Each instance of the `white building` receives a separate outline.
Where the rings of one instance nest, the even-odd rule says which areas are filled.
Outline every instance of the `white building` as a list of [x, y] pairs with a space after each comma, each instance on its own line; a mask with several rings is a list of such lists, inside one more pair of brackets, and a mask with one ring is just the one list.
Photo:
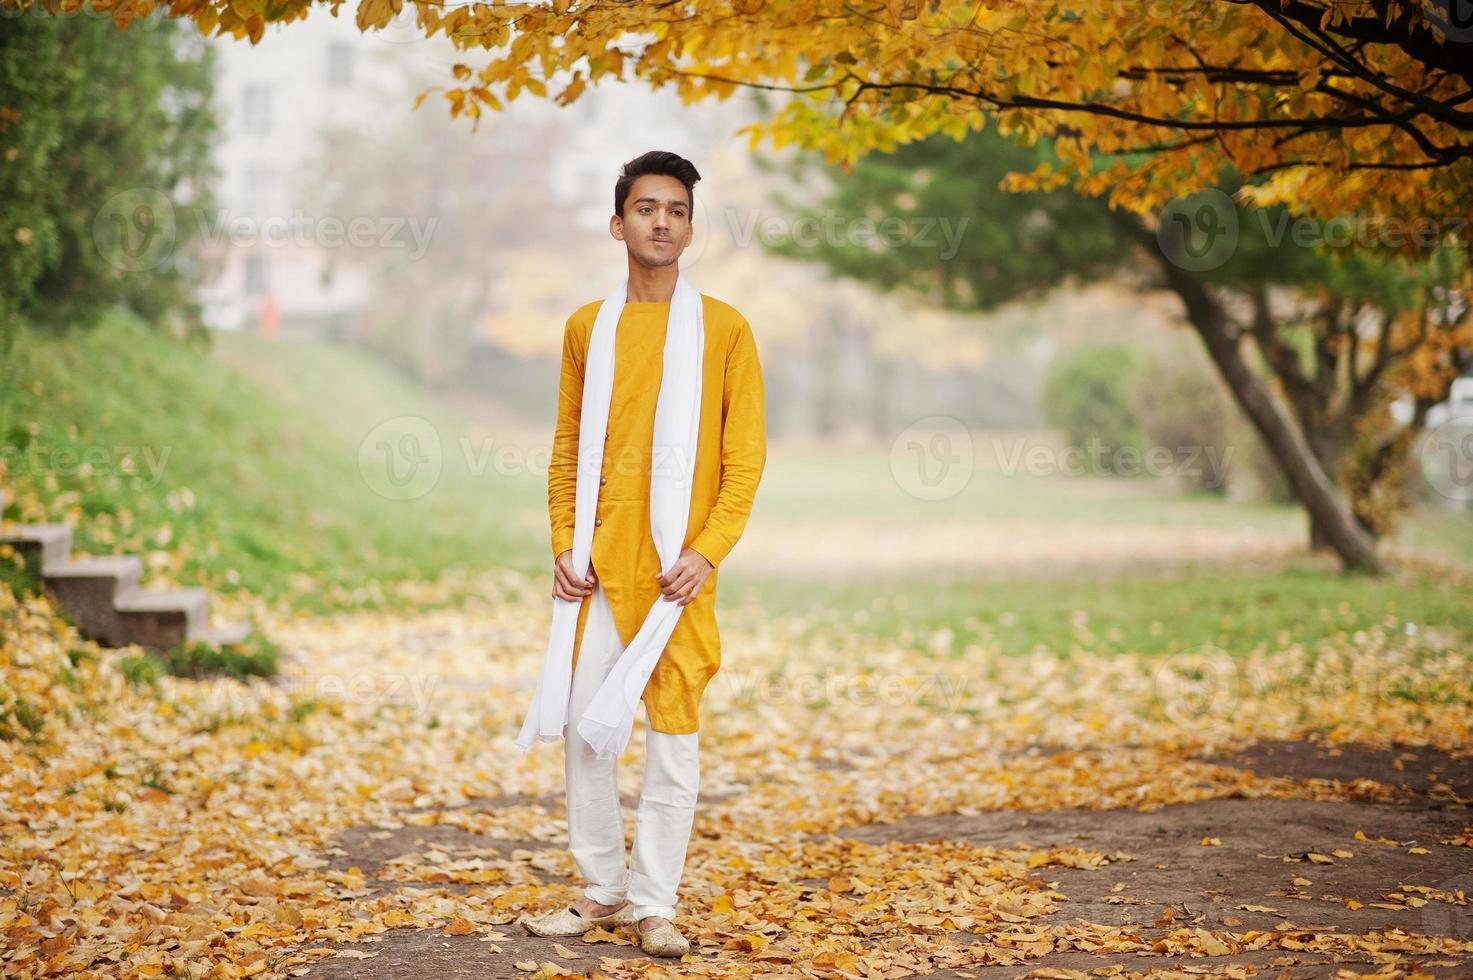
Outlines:
[[269, 333], [340, 334], [369, 297], [368, 276], [360, 269], [332, 261], [353, 216], [329, 214], [314, 206], [313, 181], [299, 179], [329, 124], [363, 130], [384, 126], [387, 105], [413, 102], [404, 66], [410, 61], [442, 63], [448, 78], [448, 47], [423, 37], [407, 12], [382, 32], [361, 34], [350, 11], [337, 18], [318, 8], [305, 21], [268, 27], [260, 43], [211, 37], [217, 51], [216, 104], [223, 130], [216, 148], [218, 217], [200, 236], [220, 274], [199, 293], [208, 326], [220, 329], [251, 329]]

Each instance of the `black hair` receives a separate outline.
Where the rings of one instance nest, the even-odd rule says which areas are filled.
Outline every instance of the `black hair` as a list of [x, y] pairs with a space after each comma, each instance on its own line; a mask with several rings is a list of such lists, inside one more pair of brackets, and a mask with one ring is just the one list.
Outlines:
[[641, 176], [652, 174], [672, 176], [681, 181], [686, 189], [690, 205], [694, 206], [694, 184], [700, 180], [700, 175], [692, 163], [675, 153], [666, 151], [650, 151], [624, 164], [615, 187], [615, 213], [622, 219], [624, 215], [624, 203], [636, 179]]

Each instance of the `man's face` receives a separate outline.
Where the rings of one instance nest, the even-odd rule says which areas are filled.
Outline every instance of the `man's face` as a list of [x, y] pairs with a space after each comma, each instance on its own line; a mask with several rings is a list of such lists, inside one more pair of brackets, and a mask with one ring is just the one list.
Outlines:
[[692, 239], [690, 201], [685, 186], [676, 178], [666, 175], [643, 175], [635, 180], [624, 203], [624, 214], [622, 219], [616, 214], [611, 217], [610, 229], [614, 238], [625, 242], [628, 252], [635, 260], [648, 267], [662, 267], [675, 264]]

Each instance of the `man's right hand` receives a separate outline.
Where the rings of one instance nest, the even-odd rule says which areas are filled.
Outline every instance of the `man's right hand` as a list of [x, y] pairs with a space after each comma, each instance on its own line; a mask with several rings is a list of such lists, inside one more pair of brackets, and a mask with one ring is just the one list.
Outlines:
[[588, 578], [580, 582], [573, 568], [570, 548], [557, 556], [554, 565], [554, 577], [553, 596], [570, 601], [580, 601], [591, 593], [596, 583], [596, 572], [590, 563]]

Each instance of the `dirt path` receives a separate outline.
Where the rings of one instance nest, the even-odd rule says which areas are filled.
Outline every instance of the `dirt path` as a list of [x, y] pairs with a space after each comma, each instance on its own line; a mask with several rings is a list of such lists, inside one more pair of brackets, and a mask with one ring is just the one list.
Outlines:
[[[943, 842], [988, 849], [1077, 847], [1106, 856], [1097, 865], [1039, 867], [1030, 878], [1040, 895], [1058, 895], [1057, 908], [1028, 924], [1073, 928], [1020, 955], [1017, 963], [999, 966], [992, 935], [985, 929], [948, 928], [945, 918], [927, 931], [924, 955], [888, 974], [975, 978], [1105, 975], [1331, 977], [1370, 974], [1379, 968], [1377, 944], [1396, 954], [1405, 969], [1408, 951], [1436, 946], [1420, 936], [1473, 940], [1473, 909], [1462, 896], [1473, 895], [1473, 845], [1453, 843], [1470, 834], [1473, 760], [1426, 749], [1327, 748], [1307, 742], [1261, 742], [1229, 757], [1203, 760], [1294, 780], [1327, 798], [1209, 799], [1148, 810], [1074, 808], [922, 816], [813, 835], [813, 840], [846, 840], [884, 847]], [[578, 884], [564, 873], [557, 841], [487, 837], [473, 830], [476, 812], [519, 806], [554, 820], [562, 811], [562, 795], [474, 800], [453, 825], [352, 828], [327, 855], [332, 871], [363, 873], [350, 893], [407, 905], [434, 901], [437, 890], [485, 899], [491, 922], [465, 935], [397, 927], [357, 942], [317, 946], [334, 951], [301, 975], [326, 978], [526, 977], [549, 960], [567, 975], [590, 975], [632, 958], [675, 974], [853, 976], [842, 969], [771, 960], [698, 928], [699, 896], [682, 895], [681, 927], [703, 943], [686, 963], [643, 959], [628, 930], [557, 943], [524, 934], [511, 913], [496, 917], [496, 896], [521, 887], [553, 886], [570, 898]], [[1214, 956], [1171, 955], [1174, 941], [1198, 928], [1247, 939]], [[1473, 957], [1464, 949], [1414, 957], [1424, 976], [1473, 977]], [[805, 899], [822, 904], [835, 898], [831, 878], [797, 878]], [[478, 869], [502, 877], [491, 884], [467, 881]], [[1275, 937], [1273, 948], [1254, 948], [1254, 935]], [[725, 798], [703, 798], [702, 809], [720, 808]], [[774, 923], [765, 932], [775, 942], [786, 930]]]

